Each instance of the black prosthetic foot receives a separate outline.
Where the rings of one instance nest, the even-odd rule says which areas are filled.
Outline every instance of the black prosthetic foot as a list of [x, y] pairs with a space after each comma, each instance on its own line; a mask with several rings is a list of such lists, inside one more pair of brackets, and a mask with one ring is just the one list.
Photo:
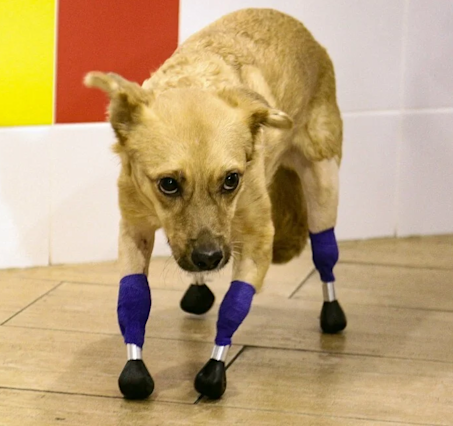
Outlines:
[[225, 363], [221, 361], [210, 359], [196, 376], [194, 385], [196, 390], [201, 394], [211, 399], [219, 399], [224, 393], [226, 389], [226, 374]]
[[189, 288], [188, 288], [180, 302], [180, 306], [182, 310], [188, 313], [199, 315], [206, 313], [213, 305], [215, 300], [215, 296], [206, 284], [191, 284]]
[[324, 302], [322, 307], [320, 323], [321, 323], [321, 328], [324, 333], [333, 334], [337, 333], [345, 329], [347, 322], [345, 314], [338, 301], [335, 300], [330, 302]]
[[141, 360], [129, 360], [126, 364], [118, 379], [119, 388], [126, 399], [130, 399], [135, 400], [140, 399], [144, 399], [151, 395], [154, 389], [154, 382], [143, 361]]

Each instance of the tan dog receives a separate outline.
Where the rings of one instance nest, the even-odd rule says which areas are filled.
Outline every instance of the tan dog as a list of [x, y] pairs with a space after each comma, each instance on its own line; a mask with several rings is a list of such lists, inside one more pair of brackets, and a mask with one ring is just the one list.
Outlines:
[[336, 100], [334, 70], [328, 55], [299, 21], [277, 11], [265, 9], [246, 9], [223, 17], [190, 38], [141, 86], [115, 74], [89, 73], [84, 81], [86, 85], [104, 90], [110, 96], [109, 119], [117, 137], [116, 151], [121, 157], [122, 167], [118, 185], [122, 219], [120, 232], [119, 255], [122, 276], [147, 273], [156, 230], [163, 226], [176, 261], [184, 270], [197, 273], [221, 269], [232, 255], [234, 260], [233, 279], [250, 284], [259, 291], [271, 261], [282, 263], [299, 254], [306, 243], [308, 232], [316, 233], [333, 228], [336, 222], [338, 198], [338, 169], [341, 157], [342, 122]]
[[134, 273], [146, 273], [156, 230], [163, 227], [176, 260], [187, 271], [203, 271], [192, 259], [194, 251], [221, 252], [222, 260], [214, 259], [215, 268], [221, 268], [233, 252], [235, 261], [233, 278], [248, 282], [260, 289], [271, 260], [285, 262], [301, 252], [308, 235], [306, 224], [313, 233], [335, 226], [338, 197], [338, 167], [341, 155], [342, 123], [336, 101], [334, 71], [327, 53], [298, 21], [277, 11], [262, 9], [246, 9], [226, 16], [191, 37], [141, 86], [114, 74], [88, 73], [85, 84], [105, 90], [110, 96], [109, 118], [118, 139], [115, 149], [121, 156], [122, 168], [118, 186], [121, 214], [120, 260], [122, 276]]

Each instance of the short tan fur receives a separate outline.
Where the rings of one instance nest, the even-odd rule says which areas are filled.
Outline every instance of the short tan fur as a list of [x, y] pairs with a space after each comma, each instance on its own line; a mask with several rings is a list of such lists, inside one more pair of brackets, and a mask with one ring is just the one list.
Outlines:
[[[122, 275], [147, 272], [156, 230], [163, 226], [175, 258], [183, 269], [197, 273], [201, 268], [193, 260], [193, 252], [201, 247], [214, 247], [222, 252], [222, 259], [214, 269], [220, 269], [232, 256], [234, 260], [233, 279], [248, 282], [260, 290], [271, 260], [284, 263], [300, 253], [306, 243], [308, 231], [319, 232], [335, 226], [338, 201], [338, 169], [341, 157], [342, 123], [336, 100], [334, 70], [328, 55], [301, 23], [285, 14], [269, 9], [245, 9], [225, 16], [191, 37], [141, 86], [112, 73], [90, 72], [85, 79], [85, 84], [105, 91], [110, 98], [109, 119], [117, 137], [115, 150], [121, 158], [122, 166], [118, 182], [121, 222], [119, 255]], [[165, 190], [177, 186], [177, 192], [169, 195]]]

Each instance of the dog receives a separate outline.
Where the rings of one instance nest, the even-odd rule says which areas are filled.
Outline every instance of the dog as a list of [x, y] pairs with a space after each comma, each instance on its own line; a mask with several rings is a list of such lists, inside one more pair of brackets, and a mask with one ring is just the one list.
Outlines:
[[[336, 98], [334, 68], [326, 50], [319, 45], [302, 23], [287, 15], [271, 9], [245, 9], [226, 15], [186, 40], [164, 64], [140, 85], [113, 73], [91, 72], [85, 78], [86, 86], [99, 88], [109, 95], [108, 117], [117, 139], [114, 149], [121, 159], [121, 170], [118, 182], [121, 217], [119, 247], [119, 262], [122, 277], [147, 273], [156, 230], [163, 227], [176, 262], [183, 270], [199, 275], [221, 269], [233, 257], [233, 281], [248, 283], [256, 291], [260, 290], [271, 262], [284, 263], [301, 253], [309, 237], [331, 231], [336, 224], [338, 200], [338, 174], [342, 153], [342, 121]], [[325, 256], [314, 254], [314, 261], [321, 275]], [[328, 269], [337, 261], [333, 253]]]

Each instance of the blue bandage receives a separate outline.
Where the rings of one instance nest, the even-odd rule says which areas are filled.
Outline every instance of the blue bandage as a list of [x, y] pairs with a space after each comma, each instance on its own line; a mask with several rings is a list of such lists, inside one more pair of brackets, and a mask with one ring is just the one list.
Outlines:
[[134, 274], [123, 277], [120, 282], [117, 312], [120, 328], [126, 344], [134, 344], [143, 348], [146, 324], [149, 317], [151, 306], [151, 294], [146, 275], [142, 274]]
[[315, 234], [310, 233], [310, 237], [313, 257], [313, 261], [318, 271], [323, 282], [332, 282], [336, 280], [333, 273], [333, 269], [339, 258], [339, 253], [333, 227], [331, 229]]
[[233, 281], [220, 306], [217, 324], [217, 333], [215, 341], [216, 345], [221, 346], [231, 345], [231, 339], [233, 335], [248, 314], [249, 313], [253, 297], [255, 293], [255, 288], [251, 285], [245, 282], [239, 281]]

